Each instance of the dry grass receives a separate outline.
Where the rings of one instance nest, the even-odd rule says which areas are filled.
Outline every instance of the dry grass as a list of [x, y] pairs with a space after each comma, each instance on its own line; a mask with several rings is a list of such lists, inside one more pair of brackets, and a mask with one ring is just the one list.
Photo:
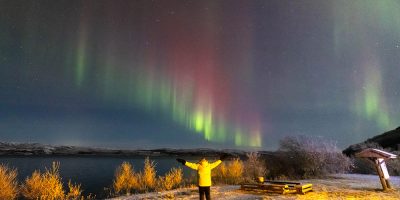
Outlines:
[[173, 168], [163, 177], [159, 177], [159, 184], [157, 188], [157, 190], [161, 191], [174, 189], [175, 188], [179, 186], [182, 182], [183, 178], [183, 172], [181, 168]]
[[224, 161], [217, 167], [212, 170], [212, 176], [215, 182], [218, 183], [222, 183], [226, 184], [225, 180], [228, 175], [228, 170], [226, 162], [228, 161]]
[[11, 169], [4, 165], [0, 165], [0, 199], [7, 199], [9, 200], [16, 199], [18, 194], [18, 184], [16, 180], [17, 174], [17, 173], [16, 169]]
[[157, 181], [155, 166], [155, 165], [154, 161], [150, 161], [149, 157], [147, 157], [144, 162], [144, 166], [143, 170], [140, 174], [140, 182], [142, 187], [141, 190], [144, 191], [151, 191], [155, 189], [156, 189]]
[[176, 188], [180, 186], [183, 180], [183, 172], [181, 168], [173, 168], [164, 176], [156, 177], [156, 164], [147, 157], [144, 162], [144, 166], [143, 171], [138, 172], [134, 172], [133, 167], [130, 163], [124, 162], [117, 168], [114, 179], [113, 184], [113, 189], [114, 193], [111, 193], [111, 196], [122, 194], [127, 194], [139, 192], [159, 191], [170, 190]]
[[[59, 169], [60, 165], [59, 162], [53, 162], [52, 168], [48, 169], [46, 168], [45, 172], [41, 173], [40, 171], [35, 170], [30, 177], [27, 177], [25, 181], [20, 188], [21, 195], [26, 199], [56, 200], [62, 200], [66, 199], [71, 200], [85, 199], [82, 195], [82, 190], [80, 184], [73, 184], [69, 179], [68, 186], [68, 192], [66, 193], [63, 187], [62, 179], [59, 173]], [[87, 199], [92, 199], [92, 197], [88, 195]]]
[[228, 177], [230, 177], [232, 182], [230, 183], [233, 184], [237, 184], [241, 182], [242, 181], [242, 177], [244, 169], [244, 167], [243, 163], [239, 158], [235, 158], [228, 166], [229, 170], [228, 171]]
[[68, 186], [69, 190], [66, 196], [66, 199], [72, 199], [74, 200], [83, 199], [82, 196], [82, 192], [81, 185], [79, 184], [73, 184], [69, 179]]
[[59, 173], [59, 163], [53, 162], [52, 168], [46, 170], [43, 174], [38, 171], [34, 171], [32, 175], [26, 179], [24, 184], [22, 185], [21, 190], [22, 195], [27, 199], [50, 199], [48, 200], [57, 199], [64, 199], [65, 195], [63, 187]]
[[123, 162], [117, 169], [115, 173], [115, 177], [113, 182], [113, 186], [114, 190], [117, 194], [123, 193], [128, 194], [135, 191], [135, 190], [139, 190], [140, 186], [138, 178], [138, 174], [135, 173], [133, 167], [130, 163], [127, 162]]
[[212, 171], [212, 175], [217, 183], [232, 184], [237, 184], [243, 181], [244, 164], [243, 163], [239, 158], [236, 158], [231, 161], [226, 161], [222, 163], [216, 168]]
[[215, 168], [211, 171], [213, 182], [217, 183], [221, 183], [226, 184], [225, 179], [226, 181], [225, 177], [227, 177], [227, 170], [226, 161], [224, 162], [222, 162], [219, 166]]

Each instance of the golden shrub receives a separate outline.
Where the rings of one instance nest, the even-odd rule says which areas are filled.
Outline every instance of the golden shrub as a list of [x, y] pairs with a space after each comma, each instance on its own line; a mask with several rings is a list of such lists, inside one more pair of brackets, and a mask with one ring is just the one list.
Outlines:
[[222, 162], [218, 168], [217, 167], [218, 175], [221, 177], [226, 177], [228, 173], [227, 167], [224, 161], [223, 164]]
[[6, 166], [2, 164], [1, 166], [0, 164], [0, 199], [5, 199], [9, 200], [16, 199], [16, 198], [18, 194], [18, 185], [16, 180], [17, 174], [17, 173], [16, 169], [11, 169]]
[[82, 191], [81, 186], [80, 184], [73, 184], [70, 179], [68, 183], [68, 185], [69, 191], [66, 196], [66, 199], [72, 199], [77, 200], [81, 198], [83, 199], [81, 195], [82, 195]]
[[238, 158], [236, 158], [230, 161], [225, 161], [212, 171], [212, 175], [216, 183], [232, 184], [236, 184], [240, 183], [243, 179], [244, 165], [242, 161]]
[[180, 168], [173, 168], [163, 176], [156, 177], [156, 164], [147, 157], [144, 161], [144, 166], [142, 171], [135, 173], [132, 165], [126, 162], [123, 162], [122, 165], [117, 168], [114, 179], [113, 184], [113, 188], [116, 195], [123, 193], [137, 192], [160, 191], [173, 189], [179, 187], [183, 180], [183, 170]]
[[142, 189], [146, 191], [155, 189], [157, 182], [156, 174], [155, 165], [154, 161], [150, 161], [149, 157], [147, 157], [144, 162], [144, 166], [143, 171], [140, 176], [140, 181], [142, 185]]
[[156, 189], [161, 190], [170, 190], [179, 186], [181, 183], [183, 179], [183, 172], [181, 168], [173, 168], [163, 177], [159, 177], [159, 182], [160, 186]]
[[183, 172], [182, 168], [172, 168], [170, 174], [171, 172], [171, 176], [173, 177], [172, 181], [173, 180], [175, 186], [179, 186], [183, 180]]
[[42, 193], [43, 187], [43, 181], [41, 176], [42, 176], [40, 172], [35, 170], [32, 174], [30, 178], [29, 176], [25, 181], [25, 182], [21, 187], [21, 192], [24, 197], [28, 199], [33, 199], [40, 198]]
[[244, 168], [243, 162], [238, 158], [235, 158], [234, 160], [230, 162], [228, 166], [227, 175], [231, 181], [231, 184], [237, 184], [241, 181]]
[[135, 173], [133, 167], [130, 163], [126, 162], [123, 162], [117, 169], [115, 173], [115, 177], [113, 183], [113, 187], [115, 192], [118, 193], [124, 192], [122, 193], [128, 194], [136, 190], [139, 190], [140, 186], [138, 178], [138, 174]]
[[23, 196], [27, 199], [44, 199], [48, 200], [59, 199], [65, 199], [65, 195], [63, 187], [59, 173], [59, 168], [60, 164], [54, 161], [51, 169], [46, 169], [43, 174], [38, 171], [34, 171], [31, 177], [27, 178], [21, 188], [21, 192]]
[[227, 174], [226, 162], [222, 162], [218, 167], [213, 169], [212, 172], [212, 176], [215, 182], [222, 183], [223, 183], [224, 178], [228, 175]]

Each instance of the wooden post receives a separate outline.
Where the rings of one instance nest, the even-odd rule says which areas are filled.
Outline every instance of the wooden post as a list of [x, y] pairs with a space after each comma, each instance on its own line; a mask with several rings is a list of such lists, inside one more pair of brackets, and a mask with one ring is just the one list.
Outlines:
[[385, 179], [387, 187], [389, 188], [387, 189], [392, 189], [392, 187], [389, 181], [389, 179]]
[[384, 176], [380, 163], [380, 161], [379, 161], [380, 159], [374, 159], [375, 163], [375, 167], [379, 177], [381, 183], [384, 191], [386, 191], [388, 188], [385, 177]]
[[385, 179], [386, 185], [388, 189], [392, 189], [391, 185], [389, 181], [389, 177], [390, 178], [386, 165], [385, 160], [386, 159], [378, 158], [379, 163], [381, 171], [382, 171], [384, 179]]

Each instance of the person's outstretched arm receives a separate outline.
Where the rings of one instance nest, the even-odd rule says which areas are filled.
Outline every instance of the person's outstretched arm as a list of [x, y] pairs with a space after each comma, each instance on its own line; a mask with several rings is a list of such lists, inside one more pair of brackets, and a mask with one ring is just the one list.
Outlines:
[[222, 163], [222, 159], [221, 161], [220, 159], [210, 164], [210, 168], [212, 169], [216, 167], [220, 164]]
[[181, 163], [181, 164], [186, 166], [192, 169], [197, 170], [198, 170], [198, 164], [194, 163], [188, 162], [187, 161], [183, 159], [177, 158], [176, 160]]
[[220, 164], [221, 164], [223, 160], [225, 160], [228, 156], [228, 154], [222, 154], [220, 157], [220, 159], [210, 164], [210, 168], [212, 169], [216, 167]]

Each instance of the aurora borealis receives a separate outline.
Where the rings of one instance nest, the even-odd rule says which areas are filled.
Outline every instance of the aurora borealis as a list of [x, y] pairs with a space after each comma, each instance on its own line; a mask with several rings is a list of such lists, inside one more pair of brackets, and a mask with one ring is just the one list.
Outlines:
[[194, 1], [190, 0], [86, 1], [0, 1], [0, 109], [0, 136], [6, 141], [29, 142], [133, 148], [138, 147], [217, 147], [274, 149], [282, 136], [299, 134], [318, 135], [337, 140], [339, 146], [346, 146], [400, 126], [400, 77], [400, 2], [394, 0], [310, 1], [264, 1], [214, 0]]

